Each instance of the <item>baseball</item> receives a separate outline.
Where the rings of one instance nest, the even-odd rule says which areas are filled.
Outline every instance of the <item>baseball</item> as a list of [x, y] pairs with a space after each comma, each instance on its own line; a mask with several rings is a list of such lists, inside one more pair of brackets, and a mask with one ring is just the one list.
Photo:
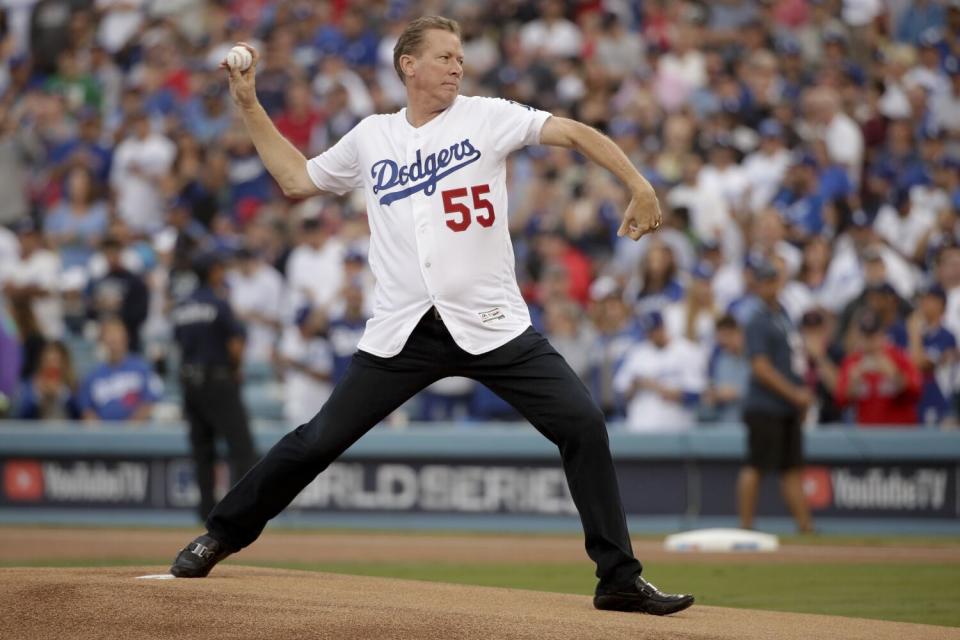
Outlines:
[[253, 59], [251, 53], [247, 48], [238, 45], [231, 48], [226, 57], [226, 64], [232, 69], [238, 69], [243, 72], [250, 67]]

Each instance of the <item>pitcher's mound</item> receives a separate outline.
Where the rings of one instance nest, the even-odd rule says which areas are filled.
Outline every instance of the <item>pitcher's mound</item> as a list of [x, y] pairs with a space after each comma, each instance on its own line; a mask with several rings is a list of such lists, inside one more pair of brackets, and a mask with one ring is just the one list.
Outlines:
[[290, 638], [448, 640], [452, 638], [607, 639], [682, 638], [746, 640], [757, 638], [861, 638], [868, 640], [960, 637], [958, 630], [942, 627], [823, 616], [698, 606], [666, 618], [594, 610], [589, 597], [551, 593], [237, 566], [221, 566], [207, 579], [150, 580], [137, 577], [164, 573], [164, 567], [53, 569], [17, 568], [0, 570], [0, 601], [5, 602], [0, 638], [46, 640], [66, 638], [161, 639]]

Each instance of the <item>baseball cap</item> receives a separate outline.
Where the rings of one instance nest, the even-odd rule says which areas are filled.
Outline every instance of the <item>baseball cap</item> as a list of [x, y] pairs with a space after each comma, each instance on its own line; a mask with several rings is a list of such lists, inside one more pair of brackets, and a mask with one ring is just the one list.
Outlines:
[[921, 295], [926, 296], [931, 296], [939, 298], [944, 302], [946, 301], [946, 293], [944, 288], [939, 284], [934, 282], [926, 287], [923, 291]]
[[344, 258], [344, 262], [358, 262], [362, 263], [366, 261], [366, 258], [362, 252], [355, 249], [350, 249], [345, 253]]
[[778, 138], [784, 134], [783, 127], [780, 122], [772, 118], [767, 118], [761, 122], [758, 128], [758, 133], [763, 137], [771, 137]]
[[654, 310], [645, 314], [640, 321], [641, 326], [645, 332], [651, 332], [659, 328], [663, 327], [664, 322], [662, 313], [658, 310]]
[[31, 217], [25, 217], [15, 223], [13, 227], [16, 234], [20, 235], [35, 234], [38, 230], [36, 224]]
[[938, 27], [929, 27], [921, 32], [918, 38], [918, 43], [920, 47], [927, 48], [938, 47], [943, 40], [943, 31]]
[[872, 222], [867, 214], [861, 209], [854, 211], [850, 220], [852, 226], [860, 229], [872, 227]]
[[794, 154], [793, 159], [793, 166], [800, 166], [816, 168], [819, 166], [817, 160], [811, 153], [805, 151], [801, 151]]
[[306, 305], [297, 309], [295, 314], [294, 321], [295, 325], [299, 326], [303, 325], [310, 315], [312, 311], [312, 306]]
[[696, 279], [707, 280], [711, 279], [714, 274], [714, 269], [712, 265], [705, 261], [701, 261], [696, 264], [691, 272], [692, 277]]
[[779, 273], [771, 261], [761, 256], [752, 255], [748, 257], [747, 266], [756, 279], [762, 281], [774, 279], [778, 277]]

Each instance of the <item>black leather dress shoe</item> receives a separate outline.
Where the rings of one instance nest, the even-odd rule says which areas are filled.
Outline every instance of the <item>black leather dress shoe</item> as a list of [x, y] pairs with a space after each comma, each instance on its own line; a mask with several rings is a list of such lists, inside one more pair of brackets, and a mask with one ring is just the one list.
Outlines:
[[180, 551], [170, 569], [170, 573], [176, 577], [183, 578], [199, 578], [207, 576], [214, 566], [222, 560], [233, 553], [216, 539], [208, 535], [201, 535]]
[[694, 602], [694, 596], [683, 594], [666, 594], [638, 575], [633, 585], [620, 590], [599, 592], [595, 595], [593, 602], [596, 609], [630, 612], [640, 612], [655, 615], [667, 615], [679, 612], [691, 606]]

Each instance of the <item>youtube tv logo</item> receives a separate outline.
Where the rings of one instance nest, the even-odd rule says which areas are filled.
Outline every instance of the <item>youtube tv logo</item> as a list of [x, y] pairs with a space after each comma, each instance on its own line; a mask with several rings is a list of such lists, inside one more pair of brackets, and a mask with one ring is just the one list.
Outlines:
[[44, 482], [41, 464], [35, 460], [9, 460], [4, 464], [3, 477], [3, 486], [6, 497], [9, 501], [20, 502], [33, 502], [40, 501], [44, 494]]

